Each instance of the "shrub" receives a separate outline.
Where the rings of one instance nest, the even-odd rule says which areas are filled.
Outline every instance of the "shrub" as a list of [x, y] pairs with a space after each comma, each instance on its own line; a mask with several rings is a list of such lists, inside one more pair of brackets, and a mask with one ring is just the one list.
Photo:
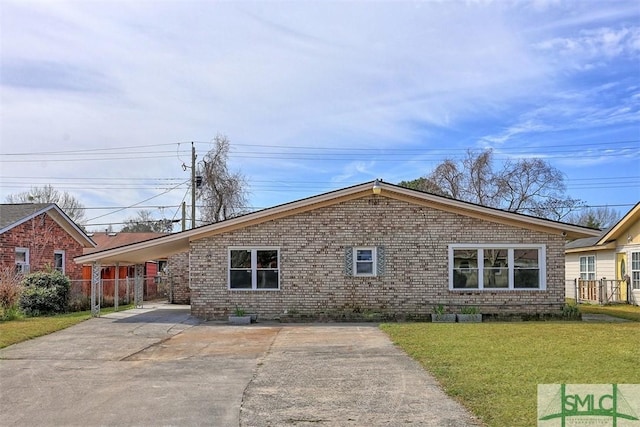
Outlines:
[[20, 276], [16, 274], [14, 269], [7, 267], [0, 270], [0, 320], [12, 320], [19, 316], [18, 304], [22, 289], [20, 281]]
[[20, 305], [25, 314], [32, 316], [37, 316], [41, 314], [45, 314], [62, 313], [67, 311], [68, 307], [70, 288], [70, 280], [59, 271], [54, 270], [49, 272], [38, 272], [27, 275], [23, 281], [23, 292], [20, 299]]
[[562, 311], [562, 316], [564, 319], [571, 320], [581, 320], [581, 314], [577, 305], [575, 304], [565, 304]]
[[464, 306], [461, 310], [461, 314], [468, 314], [473, 315], [480, 314], [479, 310], [477, 307], [473, 306]]

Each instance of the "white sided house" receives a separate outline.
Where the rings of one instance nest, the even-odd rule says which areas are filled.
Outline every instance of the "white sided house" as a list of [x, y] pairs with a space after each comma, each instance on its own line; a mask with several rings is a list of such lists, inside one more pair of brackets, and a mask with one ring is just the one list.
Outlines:
[[312, 319], [426, 319], [437, 305], [443, 305], [446, 311], [456, 313], [466, 306], [476, 306], [482, 314], [536, 316], [561, 314], [565, 298], [564, 248], [566, 240], [598, 236], [597, 230], [490, 208], [376, 181], [353, 186], [149, 241], [79, 257], [76, 262], [91, 263], [97, 268], [102, 263], [133, 264], [186, 251], [189, 255], [189, 283], [192, 314], [202, 319], [224, 319], [237, 308], [257, 314], [263, 319], [287, 319], [293, 317]]
[[591, 302], [603, 304], [610, 303], [627, 303], [640, 305], [640, 203], [638, 203], [616, 224], [596, 237], [578, 239], [567, 244], [565, 249], [566, 259], [566, 293], [568, 298], [576, 298], [582, 302]]

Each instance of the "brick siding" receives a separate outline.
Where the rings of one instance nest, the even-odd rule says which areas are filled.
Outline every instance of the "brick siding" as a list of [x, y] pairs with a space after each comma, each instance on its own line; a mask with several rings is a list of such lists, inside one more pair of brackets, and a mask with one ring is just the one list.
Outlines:
[[189, 253], [187, 252], [178, 254], [168, 257], [169, 294], [169, 302], [176, 304], [190, 304], [189, 271]]
[[54, 251], [65, 251], [65, 274], [72, 280], [82, 280], [82, 266], [75, 263], [74, 258], [82, 255], [83, 247], [57, 223], [48, 214], [44, 213], [11, 229], [0, 235], [0, 266], [5, 267], [15, 268], [15, 248], [29, 248], [29, 263], [31, 272], [41, 271], [48, 267], [52, 267], [54, 263]]
[[[452, 312], [465, 305], [476, 305], [483, 314], [506, 315], [559, 313], [564, 303], [564, 237], [496, 223], [383, 197], [369, 196], [194, 241], [191, 245], [191, 305], [193, 314], [204, 319], [223, 319], [238, 306], [263, 318], [283, 318], [294, 313], [311, 318], [346, 318], [378, 314], [387, 319], [427, 318], [435, 305], [443, 304]], [[546, 290], [514, 291], [450, 291], [448, 285], [448, 245], [454, 243], [546, 244]], [[280, 290], [228, 290], [228, 251], [230, 246], [274, 246], [280, 248]], [[345, 248], [355, 246], [383, 246], [386, 260], [384, 273], [377, 277], [353, 277], [345, 274]]]

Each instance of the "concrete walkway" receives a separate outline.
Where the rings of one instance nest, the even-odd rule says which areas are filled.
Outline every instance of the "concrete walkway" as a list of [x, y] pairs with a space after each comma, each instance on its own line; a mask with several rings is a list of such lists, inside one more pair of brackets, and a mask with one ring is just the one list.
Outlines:
[[220, 426], [389, 426], [402, 425], [425, 426], [465, 426], [480, 425], [463, 408], [444, 394], [431, 376], [424, 372], [419, 365], [395, 347], [374, 324], [340, 324], [302, 325], [261, 324], [249, 326], [230, 326], [216, 322], [200, 323], [189, 315], [188, 307], [162, 304], [92, 319], [62, 331], [0, 350], [0, 400], [2, 408], [1, 425], [34, 426], [76, 426], [85, 425], [186, 426], [197, 425]]

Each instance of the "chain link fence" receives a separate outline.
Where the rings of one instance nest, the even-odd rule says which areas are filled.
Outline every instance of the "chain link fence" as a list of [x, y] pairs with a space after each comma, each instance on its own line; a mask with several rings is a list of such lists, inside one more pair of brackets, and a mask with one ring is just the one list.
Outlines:
[[[97, 291], [96, 297], [101, 307], [111, 307], [130, 304], [134, 302], [134, 293], [135, 279], [131, 277], [117, 279], [101, 279]], [[69, 311], [83, 311], [91, 309], [91, 280], [72, 280], [71, 285], [69, 301]], [[162, 299], [168, 299], [169, 295], [168, 279], [164, 276], [154, 275], [154, 276], [143, 276], [143, 299], [148, 301]]]

